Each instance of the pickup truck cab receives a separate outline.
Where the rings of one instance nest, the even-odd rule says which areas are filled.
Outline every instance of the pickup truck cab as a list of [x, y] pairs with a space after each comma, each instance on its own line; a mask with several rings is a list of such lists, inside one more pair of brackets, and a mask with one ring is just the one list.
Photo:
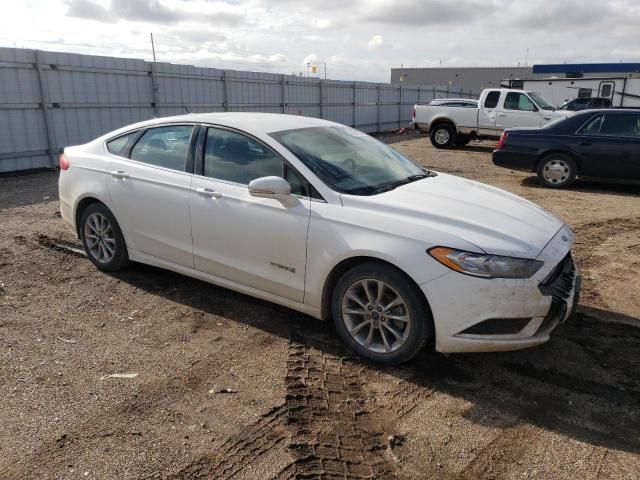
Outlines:
[[448, 148], [464, 146], [472, 139], [497, 139], [505, 129], [516, 127], [540, 127], [556, 119], [565, 118], [574, 113], [569, 111], [557, 111], [546, 99], [536, 92], [502, 88], [504, 89], [485, 89], [478, 100], [477, 107], [469, 104], [464, 105], [437, 100], [428, 105], [416, 104], [413, 109], [412, 122], [415, 128], [430, 135], [431, 142], [437, 148]]

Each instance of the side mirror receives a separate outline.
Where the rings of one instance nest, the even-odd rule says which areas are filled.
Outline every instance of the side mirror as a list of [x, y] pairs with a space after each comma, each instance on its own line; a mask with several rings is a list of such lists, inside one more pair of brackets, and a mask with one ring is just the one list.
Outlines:
[[265, 177], [261, 177], [253, 180], [249, 183], [248, 188], [250, 195], [256, 197], [274, 199], [280, 201], [285, 207], [291, 207], [297, 204], [297, 199], [291, 195], [291, 187], [289, 183], [281, 177], [273, 176], [269, 176]]
[[531, 109], [532, 112], [537, 112], [538, 110], [538, 109], [534, 104]]

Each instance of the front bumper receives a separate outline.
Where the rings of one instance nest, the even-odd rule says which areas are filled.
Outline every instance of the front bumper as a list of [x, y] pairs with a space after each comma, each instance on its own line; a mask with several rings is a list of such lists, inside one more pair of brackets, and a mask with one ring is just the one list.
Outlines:
[[428, 300], [433, 314], [436, 337], [436, 350], [446, 353], [461, 352], [501, 351], [516, 350], [536, 346], [546, 342], [554, 329], [574, 314], [579, 298], [581, 277], [570, 253], [573, 235], [569, 228], [564, 226], [536, 258], [545, 261], [544, 266], [530, 279], [483, 279], [452, 272], [420, 286]]

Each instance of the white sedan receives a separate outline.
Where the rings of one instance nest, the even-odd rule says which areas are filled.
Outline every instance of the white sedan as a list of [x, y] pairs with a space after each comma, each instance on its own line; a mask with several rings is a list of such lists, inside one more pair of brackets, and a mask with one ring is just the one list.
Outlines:
[[158, 266], [298, 310], [322, 320], [333, 319], [339, 335], [350, 349], [366, 359], [390, 365], [407, 361], [428, 344], [441, 352], [514, 350], [547, 342], [551, 331], [570, 316], [577, 301], [580, 279], [570, 252], [575, 236], [566, 224], [527, 200], [484, 184], [420, 168], [386, 145], [359, 131], [332, 122], [299, 116], [253, 113], [189, 114], [151, 120], [125, 127], [83, 145], [66, 148], [60, 160], [59, 188], [62, 218], [82, 240], [89, 259], [101, 270], [114, 271], [133, 261]]

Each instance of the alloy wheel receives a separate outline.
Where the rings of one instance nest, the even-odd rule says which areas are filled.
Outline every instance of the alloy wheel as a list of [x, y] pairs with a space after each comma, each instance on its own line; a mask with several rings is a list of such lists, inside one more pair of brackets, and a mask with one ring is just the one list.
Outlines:
[[405, 300], [390, 286], [384, 282], [376, 279], [363, 279], [355, 282], [345, 291], [342, 301], [342, 316], [347, 332], [358, 344], [370, 351], [377, 353], [391, 353], [401, 348], [408, 339], [411, 327], [411, 317]]
[[87, 247], [90, 253], [95, 260], [102, 264], [107, 264], [115, 257], [116, 241], [113, 228], [107, 217], [99, 213], [95, 212], [87, 217], [84, 227], [84, 235]]

